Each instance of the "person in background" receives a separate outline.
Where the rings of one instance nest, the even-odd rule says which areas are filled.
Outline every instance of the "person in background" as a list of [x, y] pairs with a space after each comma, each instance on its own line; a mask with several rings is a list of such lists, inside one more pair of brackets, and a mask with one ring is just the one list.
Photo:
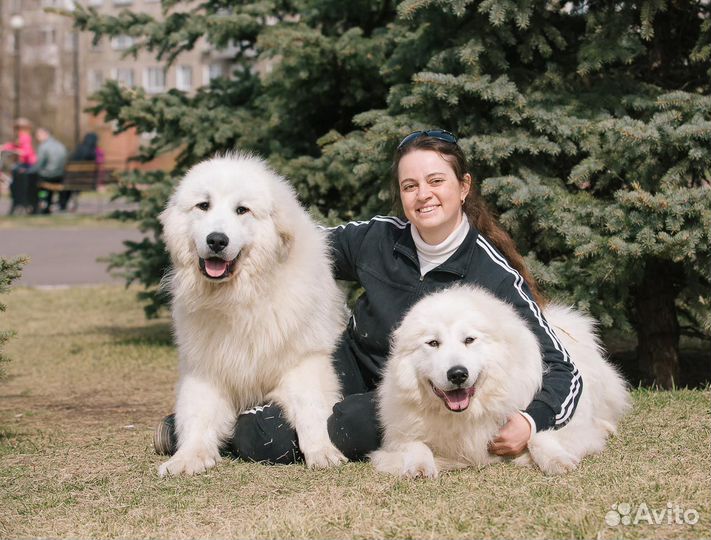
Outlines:
[[70, 157], [70, 161], [96, 161], [98, 137], [95, 133], [88, 133], [77, 147]]
[[[97, 153], [102, 160], [104, 154], [97, 148], [98, 138], [95, 133], [91, 132], [85, 135], [82, 141], [76, 148], [69, 158], [69, 162], [97, 162]], [[77, 196], [79, 192], [73, 192], [63, 191], [60, 196], [59, 204], [62, 211], [66, 210], [69, 202], [70, 198]]]
[[14, 123], [15, 139], [0, 146], [0, 151], [8, 151], [14, 153], [17, 157], [17, 161], [12, 170], [12, 182], [11, 186], [12, 204], [9, 214], [13, 214], [18, 206], [30, 209], [35, 214], [37, 210], [37, 195], [36, 176], [31, 170], [38, 160], [32, 142], [32, 124], [27, 118], [17, 118]]
[[[36, 140], [40, 143], [38, 148], [37, 157], [37, 162], [33, 170], [37, 173], [39, 181], [60, 184], [63, 182], [64, 174], [64, 168], [66, 164], [68, 155], [67, 149], [62, 143], [52, 136], [49, 130], [43, 127], [39, 127], [35, 133]], [[51, 213], [51, 208], [53, 196], [53, 191], [49, 190], [47, 196], [46, 205], [42, 212], [46, 214]], [[59, 193], [61, 199], [63, 191]]]

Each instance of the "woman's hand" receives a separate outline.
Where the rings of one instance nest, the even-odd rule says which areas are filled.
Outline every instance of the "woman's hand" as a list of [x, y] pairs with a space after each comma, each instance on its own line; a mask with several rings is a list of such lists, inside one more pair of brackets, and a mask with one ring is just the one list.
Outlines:
[[527, 419], [520, 412], [509, 418], [508, 422], [502, 427], [497, 437], [489, 443], [489, 452], [500, 456], [516, 456], [523, 452], [526, 448], [531, 435], [531, 427]]

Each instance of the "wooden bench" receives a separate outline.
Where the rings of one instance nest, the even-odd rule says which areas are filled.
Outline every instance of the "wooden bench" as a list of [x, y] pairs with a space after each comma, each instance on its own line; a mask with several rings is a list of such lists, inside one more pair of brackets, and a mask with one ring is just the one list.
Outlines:
[[37, 190], [58, 193], [67, 193], [67, 200], [70, 211], [76, 211], [78, 204], [78, 192], [86, 192], [97, 191], [105, 185], [118, 183], [118, 174], [125, 169], [125, 162], [98, 163], [91, 161], [84, 162], [71, 162], [65, 165], [63, 183], [58, 183], [42, 181], [37, 181]]
[[88, 191], [96, 191], [100, 180], [103, 175], [107, 180], [111, 175], [110, 171], [100, 168], [102, 166], [92, 161], [90, 162], [71, 162], [66, 165], [64, 172], [64, 181], [61, 183], [56, 183], [41, 181], [38, 183], [38, 187], [44, 190], [56, 192], [67, 191], [75, 192]]

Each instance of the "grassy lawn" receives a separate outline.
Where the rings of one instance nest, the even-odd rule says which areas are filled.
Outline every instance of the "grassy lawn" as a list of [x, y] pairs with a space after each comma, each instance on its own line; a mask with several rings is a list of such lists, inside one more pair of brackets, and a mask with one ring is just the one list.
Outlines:
[[[0, 385], [0, 537], [169, 538], [708, 538], [711, 521], [709, 390], [679, 390], [672, 392], [634, 391], [635, 411], [620, 425], [620, 434], [602, 455], [586, 459], [579, 469], [566, 477], [552, 478], [507, 464], [449, 473], [434, 481], [405, 481], [376, 474], [368, 464], [352, 463], [331, 471], [310, 471], [299, 465], [273, 467], [227, 460], [202, 477], [159, 479], [155, 470], [161, 459], [152, 452], [152, 429], [158, 418], [171, 411], [177, 361], [167, 320], [146, 321], [132, 291], [110, 286], [44, 291], [17, 289], [3, 299], [9, 309], [0, 320], [0, 329], [14, 328], [19, 334], [5, 348], [14, 361], [8, 367], [9, 378]], [[604, 520], [615, 504], [630, 503], [632, 518], [642, 503], [658, 514], [671, 506], [698, 512], [697, 524], [677, 524], [665, 514], [658, 525], [645, 518], [638, 524], [610, 526]]]

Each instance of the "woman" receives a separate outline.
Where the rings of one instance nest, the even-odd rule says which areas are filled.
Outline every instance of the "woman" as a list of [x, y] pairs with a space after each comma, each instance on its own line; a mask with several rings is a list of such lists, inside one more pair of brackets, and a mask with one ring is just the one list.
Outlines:
[[[542, 389], [526, 409], [510, 418], [490, 447], [491, 452], [500, 455], [515, 455], [523, 451], [534, 431], [561, 427], [570, 420], [582, 390], [582, 380], [564, 349], [543, 317], [539, 307], [542, 299], [511, 238], [499, 227], [474, 189], [464, 156], [454, 136], [445, 130], [416, 131], [403, 139], [396, 151], [393, 164], [394, 178], [406, 221], [395, 217], [376, 217], [369, 221], [349, 223], [329, 230], [335, 277], [356, 282], [364, 289], [335, 354], [334, 363], [343, 388], [344, 399], [335, 405], [327, 426], [332, 442], [351, 460], [363, 459], [380, 445], [381, 436], [376, 416], [375, 390], [387, 358], [390, 335], [409, 308], [425, 295], [459, 282], [480, 285], [514, 306], [538, 338], [546, 368]], [[240, 415], [228, 449], [241, 458], [276, 463], [290, 463], [300, 458], [295, 432], [284, 420], [278, 405], [268, 404]], [[156, 429], [155, 447], [158, 453], [173, 453], [176, 447], [171, 417], [166, 417]]]
[[11, 186], [12, 204], [9, 214], [13, 214], [19, 205], [32, 213], [37, 213], [38, 207], [36, 177], [32, 172], [32, 167], [38, 162], [32, 139], [32, 123], [25, 118], [17, 118], [14, 123], [15, 141], [6, 143], [0, 146], [0, 151], [6, 151], [14, 153], [18, 159], [12, 170], [12, 182]]

